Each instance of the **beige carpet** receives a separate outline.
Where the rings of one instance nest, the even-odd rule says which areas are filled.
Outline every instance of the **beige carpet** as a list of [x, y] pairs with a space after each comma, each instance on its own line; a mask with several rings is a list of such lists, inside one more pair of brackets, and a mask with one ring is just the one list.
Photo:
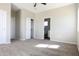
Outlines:
[[9, 44], [0, 45], [0, 55], [3, 56], [78, 56], [78, 52], [77, 47], [76, 45], [63, 43], [51, 41], [45, 40], [37, 40], [32, 39], [28, 40], [22, 41], [18, 40], [15, 40], [11, 42], [13, 43]]

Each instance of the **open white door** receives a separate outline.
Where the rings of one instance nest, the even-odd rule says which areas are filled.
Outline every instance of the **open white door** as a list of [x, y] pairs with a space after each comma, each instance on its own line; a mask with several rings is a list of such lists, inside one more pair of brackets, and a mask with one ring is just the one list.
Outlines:
[[7, 39], [7, 29], [6, 24], [7, 26], [6, 21], [7, 23], [6, 19], [7, 21], [6, 16], [7, 15], [5, 11], [1, 10], [0, 11], [0, 44], [6, 43]]
[[31, 39], [31, 18], [26, 18], [26, 39]]

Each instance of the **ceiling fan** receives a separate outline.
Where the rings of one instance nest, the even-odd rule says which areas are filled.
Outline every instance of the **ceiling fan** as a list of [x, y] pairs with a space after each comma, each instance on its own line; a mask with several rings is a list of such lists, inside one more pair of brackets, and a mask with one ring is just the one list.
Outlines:
[[[37, 5], [37, 3], [34, 3], [34, 7], [38, 6]], [[47, 5], [47, 3], [41, 3], [39, 4], [46, 5]]]

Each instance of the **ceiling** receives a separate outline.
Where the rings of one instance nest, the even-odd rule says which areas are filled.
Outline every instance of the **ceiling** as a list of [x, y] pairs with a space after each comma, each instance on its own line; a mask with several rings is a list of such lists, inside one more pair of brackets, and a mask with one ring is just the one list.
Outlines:
[[32, 12], [37, 13], [45, 11], [51, 9], [62, 7], [68, 5], [72, 3], [47, 3], [47, 5], [43, 5], [39, 3], [38, 2], [36, 7], [34, 7], [34, 3], [13, 3], [14, 5], [20, 9], [26, 9]]

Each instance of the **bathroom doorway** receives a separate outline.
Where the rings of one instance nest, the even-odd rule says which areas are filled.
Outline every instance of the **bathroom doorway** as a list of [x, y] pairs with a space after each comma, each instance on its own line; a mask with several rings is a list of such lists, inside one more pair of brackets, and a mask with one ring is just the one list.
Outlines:
[[44, 21], [44, 39], [46, 40], [50, 40], [50, 18], [45, 18]]

